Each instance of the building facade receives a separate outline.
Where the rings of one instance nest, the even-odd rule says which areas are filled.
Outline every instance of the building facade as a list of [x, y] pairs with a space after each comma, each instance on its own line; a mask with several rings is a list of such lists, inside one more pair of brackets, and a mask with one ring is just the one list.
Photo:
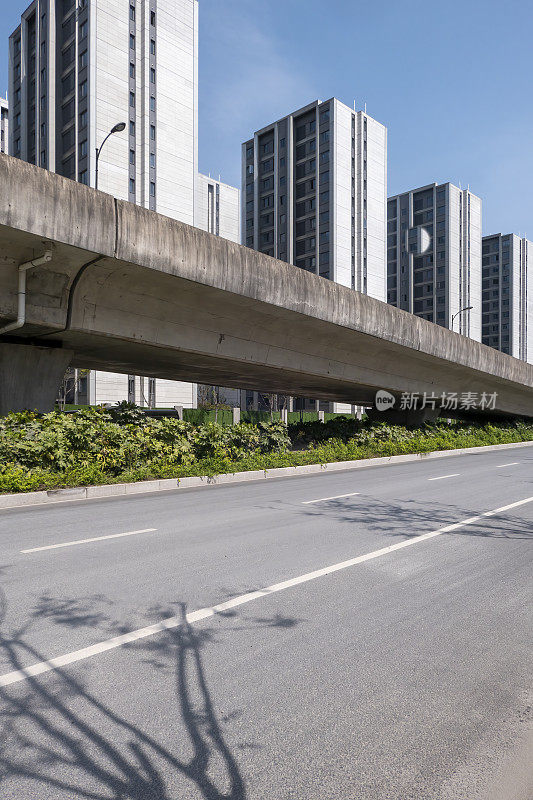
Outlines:
[[[208, 218], [208, 190], [199, 199], [197, 191], [204, 189], [204, 181], [198, 174], [198, 0], [34, 0], [22, 15], [21, 23], [10, 37], [10, 91], [13, 98], [13, 123], [10, 127], [9, 148], [10, 154], [154, 211], [191, 225]], [[80, 382], [81, 394], [89, 403], [114, 402], [126, 399], [144, 405], [196, 405], [196, 385], [187, 383], [94, 371]], [[219, 231], [227, 230], [237, 242], [240, 234], [226, 218], [238, 217], [239, 200], [217, 181]], [[124, 129], [110, 135], [97, 160], [96, 153], [114, 126], [123, 122]]]
[[109, 138], [99, 158], [98, 187], [104, 191], [193, 225], [197, 168], [197, 96], [198, 0], [35, 0], [22, 15], [21, 24], [10, 37], [10, 91], [13, 99], [10, 154], [94, 187], [96, 179], [96, 150], [116, 123], [125, 123], [125, 129]]
[[483, 237], [482, 244], [482, 339], [483, 343], [529, 363], [533, 363], [533, 243], [513, 234], [497, 234]]
[[387, 129], [362, 111], [356, 112], [334, 98], [325, 102], [317, 101], [258, 131], [242, 147], [242, 242], [250, 247], [309, 271], [385, 301], [387, 149]]
[[7, 153], [8, 151], [9, 122], [8, 115], [8, 100], [0, 97], [0, 152]]
[[197, 211], [195, 219], [196, 227], [240, 244], [240, 193], [238, 189], [207, 176], [199, 173], [197, 177]]
[[461, 333], [476, 340], [481, 341], [481, 199], [468, 190], [462, 190], [450, 183], [432, 184], [389, 198], [387, 205], [387, 302], [428, 320]]

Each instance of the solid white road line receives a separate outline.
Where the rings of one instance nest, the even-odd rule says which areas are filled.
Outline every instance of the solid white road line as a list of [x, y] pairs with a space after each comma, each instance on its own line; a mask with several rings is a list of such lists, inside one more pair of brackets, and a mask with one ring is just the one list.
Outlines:
[[329, 501], [331, 500], [354, 496], [361, 494], [357, 492], [352, 492], [354, 493], [349, 493], [330, 497], [317, 499], [306, 501], [302, 501], [302, 504], [310, 504]]
[[67, 547], [88, 543], [105, 540], [125, 537], [145, 533], [154, 532], [158, 529], [150, 528], [126, 532], [121, 533], [89, 538], [50, 545], [22, 550], [21, 553], [26, 554]]
[[460, 476], [460, 473], [455, 473], [457, 474], [453, 474], [429, 478], [428, 481], [433, 481], [445, 479], [453, 477]]
[[496, 469], [497, 468], [501, 468], [508, 467], [521, 464], [519, 463], [521, 462], [514, 462], [510, 463], [501, 465], [497, 465]]
[[[214, 616], [219, 613], [252, 601], [377, 558], [475, 523], [481, 520], [533, 502], [533, 496], [499, 508], [491, 510], [430, 532], [422, 534], [366, 554], [313, 571], [234, 598], [217, 605], [197, 610], [186, 615], [186, 622], [193, 623]], [[5, 687], [77, 662], [122, 646], [157, 634], [166, 630], [178, 628], [183, 622], [182, 616], [173, 616], [155, 624], [120, 635], [107, 640], [24, 668], [0, 675], [0, 687]]]

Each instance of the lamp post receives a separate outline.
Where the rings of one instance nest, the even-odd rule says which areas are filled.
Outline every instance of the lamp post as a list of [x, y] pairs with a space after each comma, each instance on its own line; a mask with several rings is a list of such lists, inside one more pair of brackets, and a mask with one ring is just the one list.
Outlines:
[[96, 158], [95, 181], [95, 189], [98, 189], [98, 168], [99, 158], [103, 147], [107, 140], [111, 135], [115, 133], [121, 132], [126, 128], [126, 123], [120, 122], [113, 126], [113, 127], [104, 139], [100, 147], [96, 147]]
[[452, 316], [451, 325], [451, 329], [453, 332], [454, 321], [457, 316], [466, 311], [472, 310], [474, 308], [473, 306], [469, 306], [461, 309]]

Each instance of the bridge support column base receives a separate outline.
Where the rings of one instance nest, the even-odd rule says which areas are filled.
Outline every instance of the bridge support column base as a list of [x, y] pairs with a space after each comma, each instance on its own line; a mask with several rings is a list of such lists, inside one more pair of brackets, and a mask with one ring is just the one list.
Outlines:
[[413, 428], [420, 427], [426, 423], [435, 421], [438, 417], [440, 412], [440, 408], [434, 409], [429, 408], [412, 410], [389, 409], [385, 411], [380, 411], [375, 408], [368, 408], [367, 415], [373, 422], [385, 422], [391, 425], [401, 425]]
[[58, 394], [58, 389], [73, 355], [72, 351], [55, 348], [51, 348], [20, 344], [0, 343], [0, 416], [24, 410], [34, 410], [44, 413], [52, 411]]

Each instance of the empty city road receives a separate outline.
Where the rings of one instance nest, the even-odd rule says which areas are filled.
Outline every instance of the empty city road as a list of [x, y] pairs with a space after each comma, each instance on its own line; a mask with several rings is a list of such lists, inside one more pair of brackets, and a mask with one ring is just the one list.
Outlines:
[[531, 800], [533, 796], [533, 580], [533, 445], [517, 448], [336, 473], [0, 511], [2, 614], [0, 649], [0, 797], [4, 800], [391, 800]]

